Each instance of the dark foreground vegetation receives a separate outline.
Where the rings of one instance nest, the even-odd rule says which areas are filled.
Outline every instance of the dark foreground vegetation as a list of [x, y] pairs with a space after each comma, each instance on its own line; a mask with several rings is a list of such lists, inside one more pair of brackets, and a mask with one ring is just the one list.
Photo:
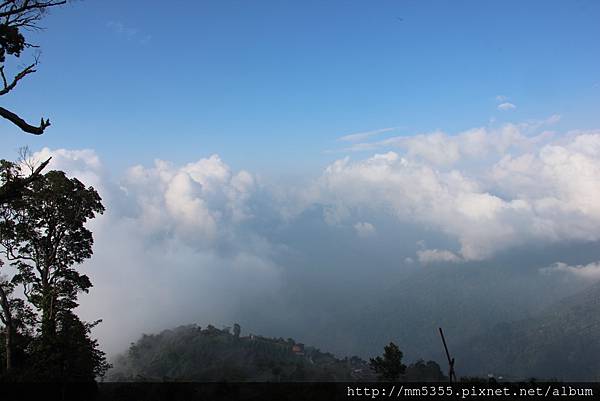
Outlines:
[[[98, 193], [75, 178], [69, 178], [61, 171], [42, 172], [51, 160], [35, 160], [26, 149], [17, 163], [4, 160], [0, 162], [0, 382], [75, 382], [92, 384], [109, 367], [96, 341], [90, 337], [90, 331], [98, 322], [84, 322], [75, 313], [78, 296], [93, 287], [90, 279], [78, 271], [77, 266], [92, 255], [93, 236], [84, 223], [105, 211]], [[38, 49], [37, 45], [29, 41], [27, 35], [42, 28], [40, 22], [50, 9], [66, 4], [66, 0], [7, 0], [0, 3], [0, 96], [7, 95], [20, 86], [24, 79], [34, 73], [39, 65], [39, 54], [37, 50], [29, 63], [21, 64], [12, 74], [7, 70], [18, 63], [7, 63], [7, 58], [19, 59], [29, 49]], [[0, 116], [24, 133], [41, 136], [51, 124], [49, 119], [41, 118], [39, 125], [30, 124], [15, 111], [0, 106]]]
[[[77, 306], [78, 295], [89, 290], [93, 286], [88, 277], [77, 270], [76, 266], [92, 255], [93, 236], [91, 232], [84, 226], [87, 221], [104, 210], [99, 195], [92, 187], [87, 188], [75, 178], [69, 178], [61, 171], [49, 171], [21, 188], [19, 196], [9, 202], [3, 202], [0, 211], [0, 254], [8, 263], [0, 262], [0, 320], [3, 326], [0, 332], [0, 381], [8, 381], [93, 382], [97, 376], [103, 374], [108, 367], [103, 352], [99, 350], [97, 342], [90, 337], [90, 331], [98, 322], [89, 323], [81, 321], [74, 311]], [[23, 180], [21, 169], [17, 164], [2, 160], [0, 164], [0, 178], [3, 184]]]

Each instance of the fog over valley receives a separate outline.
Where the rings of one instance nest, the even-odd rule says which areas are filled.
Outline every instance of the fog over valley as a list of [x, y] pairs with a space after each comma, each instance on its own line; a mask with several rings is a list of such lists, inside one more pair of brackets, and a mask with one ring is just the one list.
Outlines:
[[[339, 354], [373, 355], [385, 341], [396, 340], [405, 348], [406, 355], [442, 359], [436, 327], [445, 326], [451, 344], [458, 344], [501, 323], [530, 317], [556, 302], [585, 288], [600, 276], [598, 247], [600, 211], [593, 200], [599, 195], [595, 184], [600, 181], [600, 133], [572, 131], [563, 136], [536, 131], [551, 129], [553, 117], [546, 121], [473, 129], [452, 137], [439, 132], [398, 138], [398, 149], [364, 158], [344, 157], [325, 167], [322, 174], [300, 187], [293, 182], [275, 185], [246, 170], [234, 170], [216, 154], [179, 166], [159, 159], [151, 166], [134, 165], [117, 178], [107, 172], [100, 157], [92, 150], [43, 150], [35, 157], [53, 156], [51, 167], [68, 171], [99, 190], [108, 207], [106, 214], [90, 223], [96, 238], [94, 259], [84, 265], [96, 285], [90, 296], [82, 301], [82, 314], [109, 316], [95, 331], [111, 355], [122, 351], [141, 334], [189, 323], [229, 326], [235, 321], [251, 332], [299, 339]], [[434, 143], [442, 149], [455, 149], [456, 159], [438, 158]]]

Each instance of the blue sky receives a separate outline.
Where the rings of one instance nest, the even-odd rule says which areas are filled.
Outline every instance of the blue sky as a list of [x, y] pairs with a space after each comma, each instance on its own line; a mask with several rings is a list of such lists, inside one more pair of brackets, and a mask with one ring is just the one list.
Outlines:
[[[419, 301], [420, 279], [413, 285], [407, 276], [423, 274], [430, 288], [456, 288], [455, 294], [469, 294], [482, 312], [451, 318], [459, 331], [461, 322], [500, 321], [504, 317], [490, 313], [488, 306], [510, 304], [505, 315], [517, 318], [600, 278], [600, 49], [600, 1], [587, 1], [138, 1], [84, 0], [54, 10], [43, 22], [46, 29], [31, 35], [43, 52], [39, 68], [1, 102], [34, 124], [44, 115], [53, 125], [40, 138], [24, 134], [5, 121], [0, 121], [0, 158], [16, 159], [18, 147], [28, 144], [41, 160], [53, 156], [51, 167], [65, 171], [99, 190], [108, 211], [90, 224], [95, 238], [94, 256], [85, 266], [96, 287], [82, 299], [83, 316], [90, 320], [105, 318], [97, 333], [109, 353], [122, 350], [141, 333], [192, 322], [230, 325], [234, 320], [256, 333], [301, 337], [305, 342], [343, 353], [372, 352], [398, 334], [394, 327], [380, 328], [376, 343], [353, 332], [354, 324], [345, 328], [336, 317], [353, 301], [368, 311], [372, 302], [393, 303], [382, 290], [399, 283], [413, 292], [416, 311], [445, 311], [452, 294]], [[432, 319], [431, 355], [439, 351], [436, 320]], [[462, 267], [480, 273], [462, 283]], [[488, 283], [498, 284], [498, 293], [485, 294]], [[22, 55], [17, 64], [32, 61], [32, 53]], [[13, 59], [6, 66], [9, 74], [17, 69]], [[322, 322], [321, 331], [312, 329], [315, 321]], [[450, 281], [432, 279], [439, 272]], [[356, 288], [366, 289], [358, 300]]]
[[[35, 122], [41, 115], [50, 117], [54, 126], [40, 139], [24, 135], [2, 121], [1, 156], [11, 158], [18, 146], [95, 149], [109, 167], [119, 170], [136, 163], [149, 164], [155, 157], [181, 163], [217, 153], [235, 167], [262, 173], [317, 171], [340, 155], [326, 152], [342, 148], [335, 138], [352, 133], [402, 126], [395, 134], [412, 134], [441, 129], [451, 134], [488, 124], [493, 117], [498, 122], [545, 118], [556, 113], [563, 117], [558, 128], [588, 129], [600, 126], [597, 107], [600, 103], [600, 50], [598, 46], [600, 5], [597, 1], [506, 1], [500, 2], [386, 1], [370, 2], [348, 1], [210, 1], [136, 2], [86, 0], [53, 11], [43, 23], [47, 29], [33, 36], [43, 51], [41, 68], [3, 102]], [[517, 109], [499, 112], [497, 95], [504, 95]], [[19, 62], [28, 62], [27, 54]]]

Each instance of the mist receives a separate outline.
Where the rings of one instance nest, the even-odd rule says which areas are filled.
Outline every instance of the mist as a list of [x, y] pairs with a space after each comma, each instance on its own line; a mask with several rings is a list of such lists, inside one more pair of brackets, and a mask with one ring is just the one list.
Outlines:
[[[405, 139], [392, 150], [355, 160], [345, 157], [325, 166], [321, 175], [296, 182], [269, 181], [246, 170], [235, 171], [216, 155], [203, 155], [183, 166], [157, 160], [153, 166], [134, 165], [117, 178], [110, 175], [95, 151], [42, 149], [37, 157], [54, 156], [51, 167], [65, 170], [98, 189], [108, 210], [90, 224], [95, 237], [94, 257], [82, 267], [95, 284], [89, 295], [80, 296], [82, 317], [104, 320], [94, 331], [110, 356], [124, 352], [140, 335], [190, 323], [223, 327], [239, 323], [243, 332], [295, 339], [340, 355], [374, 356], [389, 340], [398, 343], [408, 358], [444, 359], [436, 329], [444, 326], [450, 346], [457, 346], [500, 323], [529, 318], [591, 284], [597, 275], [586, 274], [600, 258], [600, 210], [590, 201], [590, 180], [600, 180], [600, 133], [573, 132], [559, 138], [538, 136], [529, 126], [506, 125], [485, 134], [469, 132], [453, 137], [438, 133]], [[441, 147], [456, 146], [455, 160], [437, 160], [430, 146], [426, 155], [416, 151], [416, 141], [432, 142], [432, 135]]]

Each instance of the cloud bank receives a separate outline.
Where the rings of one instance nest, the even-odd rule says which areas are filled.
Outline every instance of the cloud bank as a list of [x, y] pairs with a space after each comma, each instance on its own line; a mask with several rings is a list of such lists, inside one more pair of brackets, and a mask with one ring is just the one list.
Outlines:
[[[405, 267], [435, 265], [456, 266], [490, 260], [506, 251], [529, 246], [546, 247], [567, 243], [592, 243], [600, 239], [600, 131], [573, 131], [561, 134], [545, 130], [559, 118], [554, 116], [547, 120], [505, 125], [497, 128], [474, 128], [453, 136], [440, 131], [369, 143], [380, 152], [356, 161], [347, 156], [333, 162], [308, 184], [262, 184], [252, 173], [244, 170], [234, 171], [216, 154], [179, 166], [159, 159], [151, 166], [134, 165], [117, 178], [110, 176], [94, 150], [43, 149], [35, 155], [41, 160], [53, 155], [50, 168], [61, 169], [99, 190], [108, 212], [90, 223], [95, 236], [95, 256], [83, 266], [95, 285], [91, 295], [82, 297], [82, 312], [91, 320], [101, 315], [105, 320], [97, 332], [109, 353], [121, 350], [141, 333], [179, 324], [198, 322], [230, 324], [242, 306], [250, 304], [258, 297], [285, 297], [290, 269], [304, 269], [290, 262], [289, 255], [302, 251], [313, 255], [311, 261], [325, 270], [334, 255], [377, 245], [378, 258], [395, 257], [390, 263]], [[344, 249], [315, 244], [310, 231], [315, 212], [324, 226], [341, 238], [350, 233]], [[566, 271], [584, 277], [597, 277], [600, 270], [595, 262], [581, 265], [555, 264], [545, 271]], [[374, 266], [352, 266], [353, 260], [332, 269], [332, 277], [343, 276], [343, 270], [378, 269]], [[404, 232], [402, 254], [397, 254], [391, 232]]]

